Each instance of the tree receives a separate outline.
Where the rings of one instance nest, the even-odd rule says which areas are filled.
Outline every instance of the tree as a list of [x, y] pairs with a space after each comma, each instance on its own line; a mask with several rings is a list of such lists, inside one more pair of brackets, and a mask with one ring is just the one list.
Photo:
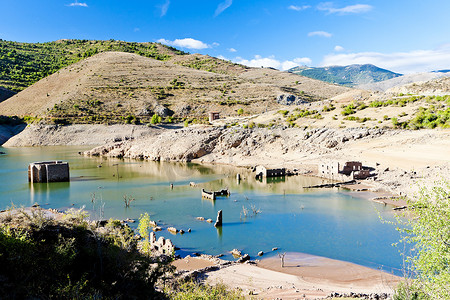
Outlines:
[[419, 192], [416, 201], [409, 203], [411, 210], [412, 216], [402, 219], [398, 218], [399, 225], [401, 226], [399, 230], [402, 234], [402, 241], [412, 244], [413, 248], [407, 258], [408, 268], [412, 276], [398, 289], [395, 299], [450, 299], [450, 181], [444, 180], [431, 187], [422, 187]]

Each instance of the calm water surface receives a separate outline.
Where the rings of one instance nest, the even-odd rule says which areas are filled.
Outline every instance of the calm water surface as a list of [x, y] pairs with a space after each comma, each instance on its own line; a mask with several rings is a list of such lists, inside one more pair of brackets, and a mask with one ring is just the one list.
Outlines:
[[[226, 254], [225, 258], [231, 258], [227, 252], [234, 248], [240, 249], [254, 257], [259, 251], [270, 252], [273, 247], [278, 247], [280, 252], [301, 252], [348, 261], [375, 268], [398, 272], [403, 263], [397, 248], [390, 245], [400, 240], [394, 226], [380, 222], [380, 216], [387, 220], [393, 220], [392, 208], [360, 198], [356, 194], [337, 189], [315, 190], [303, 190], [302, 186], [322, 183], [322, 179], [298, 176], [266, 182], [257, 182], [251, 174], [231, 167], [137, 161], [81, 157], [77, 152], [85, 149], [78, 147], [0, 148], [6, 155], [0, 155], [0, 208], [4, 209], [10, 206], [29, 206], [37, 202], [43, 207], [62, 209], [85, 206], [93, 218], [128, 218], [137, 219], [144, 211], [164, 227], [172, 226], [186, 230], [191, 227], [192, 232], [181, 235], [172, 235], [165, 230], [157, 234], [171, 239], [181, 249], [180, 253], [198, 252], [216, 255], [221, 253]], [[56, 159], [70, 162], [71, 183], [29, 184], [27, 178], [27, 167], [30, 162]], [[230, 188], [231, 197], [219, 198], [214, 202], [201, 199], [201, 187], [208, 189]], [[223, 227], [217, 230], [212, 224], [195, 220], [199, 216], [215, 219], [218, 210], [223, 210]], [[135, 198], [129, 208], [125, 208], [123, 196]], [[238, 171], [245, 178], [238, 183], [235, 178]], [[262, 212], [252, 216], [252, 207]], [[188, 182], [194, 182], [199, 185], [191, 188]], [[246, 218], [243, 213], [243, 206], [249, 212]], [[170, 190], [170, 183], [174, 183], [174, 189]]]

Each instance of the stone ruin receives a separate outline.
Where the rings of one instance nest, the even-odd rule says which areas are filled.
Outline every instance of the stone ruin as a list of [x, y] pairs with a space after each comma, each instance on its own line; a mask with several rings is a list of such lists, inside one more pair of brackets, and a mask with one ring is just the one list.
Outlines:
[[339, 162], [333, 162], [323, 163], [319, 164], [318, 169], [318, 176], [335, 180], [364, 179], [371, 176], [369, 168], [363, 166], [361, 162], [354, 161], [350, 161], [345, 163], [341, 169]]
[[150, 243], [152, 251], [158, 252], [161, 254], [167, 255], [171, 255], [173, 254], [175, 250], [175, 246], [173, 244], [170, 239], [165, 239], [165, 238], [161, 236], [158, 240], [156, 240], [156, 236], [154, 232], [150, 232]]
[[32, 183], [62, 182], [70, 182], [69, 166], [68, 162], [56, 161], [46, 161], [44, 162], [38, 162], [30, 163], [28, 169], [28, 181]]

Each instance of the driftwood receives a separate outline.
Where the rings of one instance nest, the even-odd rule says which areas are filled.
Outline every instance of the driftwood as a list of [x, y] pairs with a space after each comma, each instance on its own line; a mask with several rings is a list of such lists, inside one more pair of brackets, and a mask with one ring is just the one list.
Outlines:
[[357, 182], [354, 180], [349, 181], [336, 183], [333, 183], [318, 185], [303, 187], [306, 188], [327, 188], [340, 187], [342, 185], [350, 184], [354, 184]]

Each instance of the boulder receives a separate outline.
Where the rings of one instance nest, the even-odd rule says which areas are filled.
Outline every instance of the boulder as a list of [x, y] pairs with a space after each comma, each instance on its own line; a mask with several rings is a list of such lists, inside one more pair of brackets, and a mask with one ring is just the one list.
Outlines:
[[172, 227], [168, 227], [167, 229], [170, 233], [175, 234], [178, 232], [176, 228]]
[[250, 256], [247, 254], [245, 254], [237, 260], [238, 263], [242, 263], [250, 260]]
[[242, 256], [241, 251], [237, 249], [233, 249], [230, 253], [235, 257], [240, 257]]

